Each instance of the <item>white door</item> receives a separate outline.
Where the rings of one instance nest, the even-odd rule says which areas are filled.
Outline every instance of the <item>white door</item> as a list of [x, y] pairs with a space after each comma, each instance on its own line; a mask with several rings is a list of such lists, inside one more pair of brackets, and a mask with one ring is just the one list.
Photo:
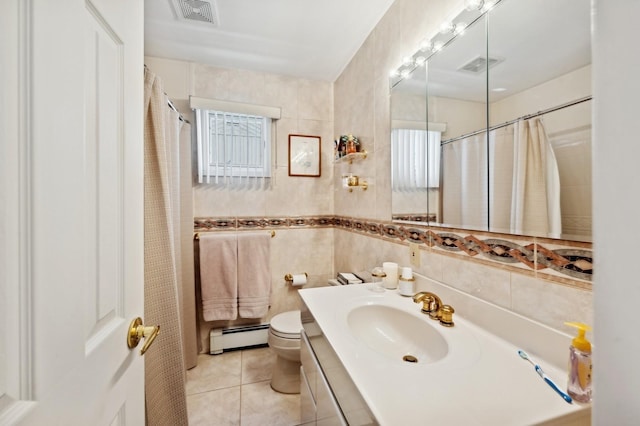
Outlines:
[[0, 230], [0, 424], [41, 425], [144, 425], [144, 363], [139, 349], [128, 349], [126, 336], [132, 319], [143, 314], [143, 0], [3, 0], [0, 18], [1, 107], [0, 112]]

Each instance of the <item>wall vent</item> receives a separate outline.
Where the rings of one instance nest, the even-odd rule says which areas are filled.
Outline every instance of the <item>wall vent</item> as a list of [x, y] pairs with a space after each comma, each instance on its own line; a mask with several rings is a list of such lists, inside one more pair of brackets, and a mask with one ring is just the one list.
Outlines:
[[219, 23], [217, 9], [214, 0], [170, 0], [177, 18], [181, 20], [195, 21], [214, 25], [218, 27]]
[[488, 68], [490, 68], [505, 60], [501, 58], [495, 58], [491, 57], [487, 58], [486, 57], [478, 56], [464, 65], [457, 70], [463, 72], [478, 74], [484, 72]]

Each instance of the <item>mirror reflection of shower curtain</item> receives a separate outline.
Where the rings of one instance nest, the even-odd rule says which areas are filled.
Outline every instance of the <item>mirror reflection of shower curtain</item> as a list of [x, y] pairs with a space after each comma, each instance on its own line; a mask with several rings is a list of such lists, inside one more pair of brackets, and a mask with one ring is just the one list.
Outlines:
[[490, 132], [490, 157], [492, 165], [490, 179], [491, 230], [521, 234], [542, 235], [552, 237], [560, 237], [561, 230], [559, 176], [556, 158], [548, 139], [541, 119], [534, 118], [527, 120], [522, 120], [510, 125]]
[[488, 222], [488, 208], [486, 201], [488, 197], [487, 172], [487, 156], [486, 133], [481, 133], [442, 146], [442, 182], [443, 196], [442, 209], [443, 223], [451, 225], [463, 225], [467, 227], [486, 230]]

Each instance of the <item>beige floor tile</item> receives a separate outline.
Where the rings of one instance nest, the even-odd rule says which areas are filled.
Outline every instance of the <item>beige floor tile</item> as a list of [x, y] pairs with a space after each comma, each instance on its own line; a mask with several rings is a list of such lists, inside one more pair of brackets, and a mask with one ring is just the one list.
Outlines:
[[187, 396], [187, 403], [189, 426], [240, 426], [240, 386], [234, 387], [211, 391]]
[[187, 371], [187, 376], [186, 391], [187, 395], [191, 395], [209, 391], [241, 385], [241, 375], [242, 371], [241, 364], [242, 359], [240, 350], [216, 355], [200, 354], [198, 357], [198, 365], [192, 369]]
[[242, 351], [242, 385], [269, 380], [271, 379], [272, 367], [275, 360], [276, 356], [272, 349], [268, 347], [260, 348], [245, 350]]
[[288, 426], [298, 425], [300, 422], [300, 394], [283, 394], [276, 392], [271, 389], [269, 380], [262, 382], [243, 385], [241, 391], [241, 426], [263, 426], [267, 425]]
[[214, 356], [203, 354], [199, 355], [198, 366], [187, 372], [187, 400], [190, 426], [210, 425], [223, 426], [241, 425], [246, 426], [291, 426], [298, 425], [300, 420], [300, 396], [281, 394], [272, 390], [270, 384], [272, 364], [275, 360], [275, 354], [269, 347], [229, 352]]

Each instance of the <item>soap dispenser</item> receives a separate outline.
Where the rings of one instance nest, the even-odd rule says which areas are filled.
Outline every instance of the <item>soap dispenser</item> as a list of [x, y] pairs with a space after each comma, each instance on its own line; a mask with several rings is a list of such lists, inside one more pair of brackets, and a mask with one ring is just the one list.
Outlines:
[[564, 324], [578, 329], [578, 335], [574, 338], [570, 347], [567, 393], [576, 401], [586, 403], [590, 402], [592, 398], [591, 380], [592, 362], [591, 344], [585, 337], [585, 333], [592, 329], [588, 325], [576, 322], [568, 322]]

